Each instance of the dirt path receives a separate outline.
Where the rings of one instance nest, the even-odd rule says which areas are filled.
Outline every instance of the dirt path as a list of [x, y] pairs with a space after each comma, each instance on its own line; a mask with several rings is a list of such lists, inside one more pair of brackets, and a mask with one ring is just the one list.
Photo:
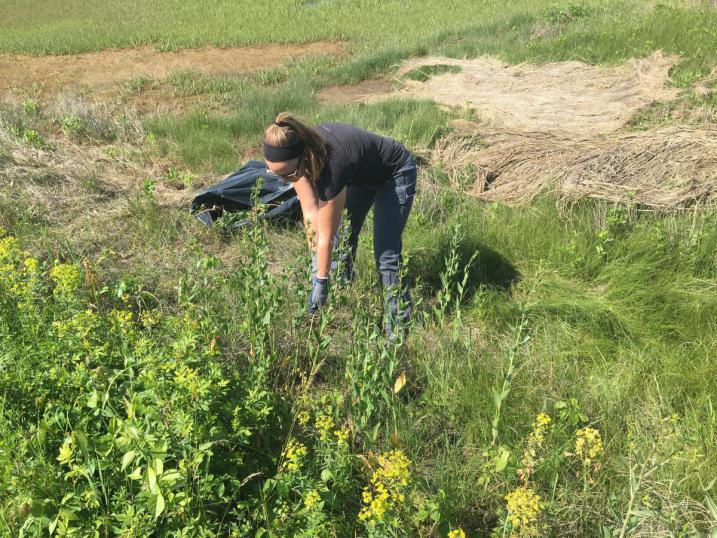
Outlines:
[[85, 86], [93, 89], [106, 87], [114, 83], [145, 75], [158, 79], [166, 78], [171, 72], [179, 70], [194, 70], [208, 74], [233, 73], [276, 66], [284, 62], [289, 58], [308, 55], [335, 54], [342, 50], [342, 44], [334, 42], [316, 42], [305, 44], [275, 44], [251, 47], [186, 49], [167, 52], [159, 52], [149, 47], [101, 51], [74, 55], [48, 56], [36, 56], [0, 54], [0, 93], [16, 88], [28, 87], [35, 84], [44, 86], [44, 91], [53, 91], [70, 87]]

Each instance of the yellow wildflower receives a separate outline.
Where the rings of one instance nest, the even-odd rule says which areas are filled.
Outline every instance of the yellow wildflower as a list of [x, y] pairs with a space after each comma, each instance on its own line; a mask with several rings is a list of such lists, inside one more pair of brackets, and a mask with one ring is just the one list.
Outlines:
[[576, 438], [575, 453], [581, 460], [584, 466], [589, 467], [604, 451], [602, 439], [599, 431], [593, 428], [583, 428], [576, 431]]
[[302, 411], [298, 413], [297, 418], [298, 421], [301, 426], [305, 426], [309, 421], [310, 417], [309, 413], [305, 411]]
[[544, 436], [551, 422], [551, 417], [544, 413], [539, 413], [536, 418], [533, 424], [533, 429], [531, 433], [531, 437], [533, 438], [535, 444], [540, 444], [544, 440]]
[[340, 448], [348, 448], [349, 429], [345, 427], [341, 428], [341, 429], [334, 431], [334, 435], [335, 435], [337, 439], [337, 443]]
[[305, 445], [292, 439], [290, 439], [284, 452], [282, 455], [283, 462], [280, 468], [281, 471], [295, 472], [301, 467], [304, 457], [307, 455], [308, 451]]
[[508, 519], [514, 530], [524, 536], [533, 536], [537, 534], [537, 521], [542, 507], [539, 496], [531, 489], [524, 486], [521, 486], [504, 496], [507, 503]]
[[120, 334], [125, 335], [131, 332], [133, 327], [133, 313], [130, 311], [113, 309], [109, 314], [109, 319], [113, 326], [116, 327]]
[[20, 249], [19, 244], [16, 238], [12, 236], [0, 236], [0, 260], [6, 261], [17, 258], [20, 253]]
[[39, 263], [37, 259], [33, 257], [28, 257], [23, 261], [23, 265], [25, 273], [32, 274], [36, 273], [38, 268]]
[[370, 485], [365, 487], [362, 493], [362, 498], [365, 506], [361, 510], [358, 518], [370, 524], [383, 521], [386, 513], [395, 511], [405, 500], [405, 493], [410, 483], [410, 469], [411, 461], [398, 449], [377, 457], [378, 467], [373, 471], [370, 481]]
[[73, 453], [72, 439], [70, 437], [66, 437], [63, 444], [60, 448], [59, 453], [57, 459], [58, 463], [70, 465], [72, 459]]
[[315, 422], [315, 426], [319, 433], [319, 436], [322, 441], [324, 441], [328, 438], [330, 430], [334, 427], [334, 421], [332, 417], [323, 415], [318, 415]]
[[521, 459], [522, 468], [518, 469], [517, 473], [526, 486], [535, 469], [539, 459], [539, 451], [545, 439], [545, 435], [550, 426], [551, 420], [550, 416], [544, 413], [539, 413], [534, 420], [531, 433], [528, 436], [525, 450]]
[[55, 285], [54, 293], [60, 295], [67, 295], [72, 293], [79, 287], [81, 282], [79, 269], [75, 266], [70, 264], [58, 264], [50, 270], [49, 275]]
[[160, 322], [161, 318], [161, 310], [154, 308], [153, 309], [145, 310], [141, 312], [140, 317], [140, 321], [144, 327], [152, 327], [156, 325]]
[[190, 395], [195, 396], [199, 390], [199, 375], [196, 370], [186, 365], [180, 365], [175, 371], [174, 379], [176, 384], [187, 391]]
[[466, 535], [462, 528], [457, 528], [459, 529], [452, 530], [448, 533], [447, 538], [466, 538]]
[[304, 505], [306, 509], [311, 510], [315, 505], [321, 501], [321, 498], [319, 494], [316, 490], [312, 490], [312, 491], [308, 493], [304, 500]]

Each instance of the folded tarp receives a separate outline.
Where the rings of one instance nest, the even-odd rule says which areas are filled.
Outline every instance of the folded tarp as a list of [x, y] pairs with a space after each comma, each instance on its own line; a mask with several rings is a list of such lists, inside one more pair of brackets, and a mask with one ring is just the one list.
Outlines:
[[[216, 220], [226, 211], [232, 212], [250, 210], [253, 206], [252, 194], [258, 181], [263, 180], [258, 194], [260, 202], [268, 206], [267, 211], [260, 217], [265, 219], [286, 218], [292, 219], [297, 218], [300, 213], [300, 206], [291, 184], [268, 172], [265, 163], [261, 161], [250, 161], [239, 170], [233, 173], [220, 183], [202, 191], [192, 201], [191, 210], [199, 220], [208, 226], [212, 226]], [[239, 227], [250, 223], [246, 218], [234, 223], [229, 227]]]

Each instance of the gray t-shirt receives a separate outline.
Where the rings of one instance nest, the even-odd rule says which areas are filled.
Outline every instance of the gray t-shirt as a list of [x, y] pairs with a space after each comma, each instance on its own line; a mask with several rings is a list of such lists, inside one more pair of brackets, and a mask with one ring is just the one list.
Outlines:
[[378, 135], [348, 124], [338, 123], [323, 123], [314, 128], [327, 144], [328, 160], [316, 184], [319, 200], [326, 201], [333, 199], [346, 185], [377, 186], [389, 180], [404, 164], [411, 154], [403, 145], [391, 138]]

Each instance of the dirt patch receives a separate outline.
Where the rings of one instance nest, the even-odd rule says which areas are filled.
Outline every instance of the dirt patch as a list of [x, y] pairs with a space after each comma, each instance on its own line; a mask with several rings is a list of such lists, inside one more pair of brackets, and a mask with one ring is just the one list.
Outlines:
[[228, 113], [229, 109], [216, 94], [177, 95], [169, 83], [161, 83], [150, 88], [134, 93], [128, 93], [121, 91], [110, 91], [99, 94], [99, 98], [120, 101], [135, 111], [141, 117], [151, 114], [162, 115], [162, 114], [183, 115], [198, 109], [220, 113]]
[[376, 97], [385, 95], [391, 93], [397, 86], [397, 80], [381, 79], [369, 79], [361, 82], [355, 85], [347, 85], [333, 86], [325, 88], [319, 93], [319, 98], [322, 103], [329, 104], [336, 104], [356, 102], [364, 102]]
[[653, 207], [674, 208], [717, 202], [717, 126], [669, 126], [646, 131], [615, 133], [607, 136], [578, 139], [550, 133], [530, 133], [514, 131], [495, 132], [473, 122], [464, 122], [454, 132], [439, 143], [432, 157], [441, 162], [461, 190], [482, 199], [521, 203], [527, 202], [542, 192], [551, 191], [562, 197], [574, 198], [591, 197], [615, 201], [638, 203]]
[[[475, 109], [483, 120], [492, 123], [495, 127], [530, 132], [551, 132], [559, 134], [583, 136], [613, 132], [622, 127], [636, 111], [655, 100], [673, 98], [677, 93], [677, 89], [666, 87], [669, 69], [676, 59], [657, 52], [648, 58], [635, 60], [616, 67], [595, 66], [575, 61], [535, 65], [529, 64], [509, 65], [491, 57], [463, 60], [436, 57], [415, 59], [404, 62], [399, 71], [402, 88], [392, 91], [388, 82], [377, 85], [370, 81], [351, 87], [340, 87], [324, 90], [321, 95], [324, 100], [345, 102], [358, 100], [368, 102], [392, 96], [428, 98], [446, 105], [465, 106]], [[439, 74], [422, 81], [405, 78], [411, 71], [434, 66], [455, 66], [460, 72]]]
[[316, 42], [305, 44], [273, 44], [253, 47], [185, 49], [176, 51], [160, 52], [148, 47], [130, 49], [110, 50], [73, 55], [49, 56], [37, 56], [0, 54], [0, 92], [6, 92], [11, 89], [26, 87], [35, 84], [44, 86], [46, 90], [77, 87], [99, 88], [144, 75], [158, 79], [164, 79], [172, 72], [180, 70], [192, 70], [209, 74], [233, 73], [276, 66], [281, 64], [291, 57], [326, 54], [338, 54], [342, 49], [342, 44], [335, 42]]
[[539, 131], [581, 136], [613, 132], [622, 127], [636, 111], [654, 100], [672, 98], [678, 90], [665, 87], [670, 66], [676, 61], [657, 52], [648, 58], [635, 60], [616, 67], [598, 67], [575, 61], [532, 65], [524, 64], [511, 66], [492, 58], [480, 58], [473, 60], [455, 60], [443, 58], [416, 59], [405, 63], [400, 70], [405, 73], [419, 67], [438, 64], [455, 65], [462, 68], [461, 73], [437, 75], [424, 82], [407, 80], [399, 94], [433, 99], [447, 105], [469, 106], [477, 111], [481, 117], [507, 129], [534, 132]]

